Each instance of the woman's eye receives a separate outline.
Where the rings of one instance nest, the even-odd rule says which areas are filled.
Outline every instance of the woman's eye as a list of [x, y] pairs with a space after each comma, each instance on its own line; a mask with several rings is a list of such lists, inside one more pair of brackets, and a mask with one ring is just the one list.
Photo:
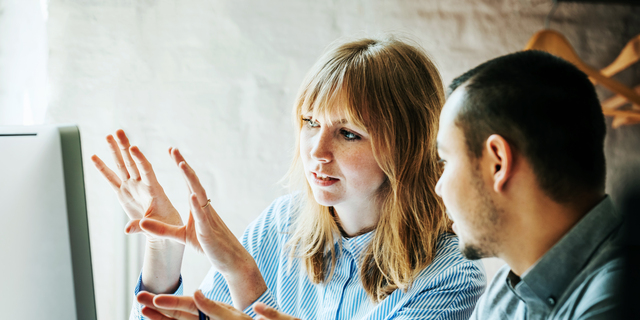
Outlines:
[[307, 127], [314, 128], [319, 127], [320, 125], [318, 122], [313, 120], [309, 118], [302, 118], [302, 120]]
[[341, 130], [341, 132], [345, 139], [346, 140], [350, 141], [360, 139], [360, 136], [352, 132], [345, 130]]

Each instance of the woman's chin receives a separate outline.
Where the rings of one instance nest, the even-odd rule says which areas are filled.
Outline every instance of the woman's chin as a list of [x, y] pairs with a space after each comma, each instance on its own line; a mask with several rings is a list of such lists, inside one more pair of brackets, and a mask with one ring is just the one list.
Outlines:
[[325, 206], [329, 207], [334, 206], [338, 203], [340, 202], [337, 196], [336, 195], [326, 192], [318, 190], [313, 190], [314, 197], [317, 203], [323, 206]]

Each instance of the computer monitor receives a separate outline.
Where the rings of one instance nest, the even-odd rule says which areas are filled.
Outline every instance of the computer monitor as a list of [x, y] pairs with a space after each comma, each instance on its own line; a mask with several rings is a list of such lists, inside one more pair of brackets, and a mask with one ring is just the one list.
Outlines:
[[96, 314], [88, 226], [79, 130], [75, 125], [47, 125], [43, 126], [0, 126], [0, 260], [0, 274], [2, 278], [0, 289], [0, 319], [96, 319]]

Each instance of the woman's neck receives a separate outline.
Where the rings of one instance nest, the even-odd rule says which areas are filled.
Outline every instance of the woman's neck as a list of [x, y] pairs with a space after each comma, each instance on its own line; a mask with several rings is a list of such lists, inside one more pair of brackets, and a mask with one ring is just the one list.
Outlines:
[[332, 212], [338, 223], [338, 225], [343, 236], [348, 237], [353, 237], [361, 235], [371, 231], [376, 228], [379, 217], [378, 207], [370, 203], [366, 203], [363, 205], [347, 205], [343, 204], [334, 206]]

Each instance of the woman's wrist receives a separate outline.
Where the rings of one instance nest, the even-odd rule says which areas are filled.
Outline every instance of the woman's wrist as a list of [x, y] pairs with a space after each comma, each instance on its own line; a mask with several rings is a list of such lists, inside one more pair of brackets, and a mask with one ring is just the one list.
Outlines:
[[142, 280], [146, 289], [150, 292], [155, 293], [172, 293], [176, 290], [179, 283], [180, 272], [184, 250], [184, 245], [170, 240], [162, 239], [147, 239], [142, 275]]
[[257, 300], [267, 289], [267, 287], [263, 277], [254, 260], [250, 258], [251, 260], [242, 265], [237, 267], [234, 272], [221, 273], [225, 279], [230, 290], [234, 306], [238, 309], [243, 310]]
[[185, 245], [170, 239], [151, 236], [147, 236], [146, 246], [147, 250], [158, 252], [164, 252], [168, 253], [173, 252], [184, 252]]

